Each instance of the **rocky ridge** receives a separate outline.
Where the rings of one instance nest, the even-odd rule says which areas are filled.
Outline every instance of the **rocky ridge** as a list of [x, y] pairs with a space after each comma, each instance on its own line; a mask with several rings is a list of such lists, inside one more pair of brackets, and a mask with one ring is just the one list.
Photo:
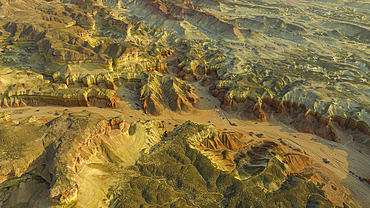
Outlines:
[[[314, 55], [311, 61], [300, 60], [297, 55], [293, 55], [291, 60], [281, 60], [277, 67], [284, 73], [269, 72], [271, 62], [264, 60], [257, 64], [247, 63], [234, 53], [228, 54], [216, 48], [234, 47], [238, 48], [243, 47], [244, 43], [222, 40], [218, 42], [206, 40], [196, 41], [176, 38], [173, 32], [166, 31], [160, 28], [151, 28], [134, 16], [127, 17], [120, 15], [116, 16], [111, 8], [103, 6], [93, 1], [89, 2], [70, 2], [67, 14], [62, 13], [67, 8], [62, 8], [58, 2], [49, 2], [48, 7], [52, 6], [58, 12], [52, 15], [58, 16], [60, 23], [52, 25], [58, 28], [46, 28], [41, 23], [55, 20], [44, 19], [36, 22], [17, 22], [10, 18], [4, 21], [4, 34], [12, 38], [2, 38], [20, 44], [24, 41], [37, 43], [38, 51], [53, 63], [57, 65], [63, 64], [85, 64], [96, 63], [109, 70], [120, 72], [132, 72], [152, 70], [160, 71], [166, 69], [167, 65], [159, 60], [172, 54], [172, 50], [167, 45], [173, 44], [178, 50], [184, 52], [179, 57], [179, 77], [183, 78], [189, 74], [205, 84], [210, 74], [216, 74], [218, 81], [211, 89], [212, 93], [220, 97], [224, 95], [221, 107], [226, 110], [237, 110], [240, 103], [244, 103], [246, 112], [241, 114], [251, 114], [259, 120], [265, 120], [266, 115], [273, 111], [295, 117], [298, 123], [295, 127], [302, 131], [309, 131], [332, 140], [336, 140], [335, 132], [330, 129], [331, 122], [336, 121], [342, 127], [360, 131], [367, 135], [369, 126], [367, 108], [362, 101], [366, 93], [353, 101], [348, 101], [341, 93], [347, 94], [349, 83], [337, 87], [331, 93], [315, 90], [323, 84], [312, 83], [309, 77], [318, 76], [317, 72], [324, 73], [320, 83], [330, 82], [347, 71], [332, 72], [327, 69], [342, 67], [343, 63], [337, 64], [330, 61], [329, 57]], [[250, 19], [244, 18], [235, 19], [230, 22], [247, 30], [255, 30], [261, 32], [268, 30], [275, 33], [278, 28], [283, 33], [291, 33], [295, 36], [306, 36], [308, 30], [301, 26], [294, 25], [279, 18], [273, 18], [266, 16], [256, 16]], [[65, 27], [71, 25], [70, 21], [77, 21], [75, 13], [80, 10], [89, 11], [91, 16], [95, 18], [94, 26], [101, 28], [107, 26], [127, 30], [123, 35], [129, 42], [120, 43], [112, 38], [105, 39], [100, 36], [91, 35], [89, 28], [84, 29], [79, 26]], [[206, 27], [200, 22], [192, 22], [193, 17], [202, 21], [203, 17], [191, 13], [195, 11], [209, 13], [202, 6], [202, 2], [195, 2], [193, 6], [185, 5], [180, 2], [171, 2], [164, 1], [159, 3], [162, 7], [157, 9], [166, 14], [181, 15], [192, 24]], [[53, 76], [54, 82], [62, 81], [68, 84], [78, 81], [88, 86], [97, 81], [91, 79], [94, 74], [81, 74], [71, 75], [69, 67], [64, 68], [50, 67], [42, 72], [46, 75]], [[316, 123], [324, 123], [323, 127], [312, 124], [309, 130], [303, 129], [299, 123], [311, 122], [316, 119]], [[144, 43], [140, 38], [160, 35], [155, 44]], [[23, 105], [28, 102], [20, 101], [5, 101], [3, 107]], [[46, 6], [34, 11], [36, 16], [50, 13]], [[111, 103], [113, 92], [104, 96], [105, 102], [104, 106]], [[229, 67], [235, 68], [236, 72], [243, 70], [248, 72], [234, 74], [230, 72]], [[293, 76], [298, 73], [305, 74], [303, 79], [297, 79]], [[367, 67], [356, 61], [358, 70]], [[293, 113], [292, 106], [303, 109]], [[119, 2], [104, 2], [108, 5], [115, 5]], [[274, 82], [266, 81], [269, 77], [274, 77]], [[354, 66], [347, 57], [347, 65]], [[18, 4], [14, 4], [16, 8], [25, 9]], [[108, 88], [115, 89], [114, 85], [109, 83]], [[218, 8], [221, 4], [212, 4], [214, 8]], [[180, 13], [176, 8], [180, 7], [184, 10]], [[88, 97], [94, 97], [97, 93], [95, 92]], [[299, 52], [303, 55], [312, 56], [312, 55]], [[336, 96], [340, 98], [328, 101]], [[222, 19], [219, 15], [213, 18]], [[80, 103], [80, 101], [74, 101], [71, 103]], [[57, 104], [59, 102], [45, 102]], [[74, 100], [83, 100], [80, 97]], [[291, 63], [297, 63], [291, 67]], [[357, 106], [361, 106], [359, 112]], [[83, 105], [88, 102], [82, 101]], [[8, 7], [12, 4], [6, 3]], [[230, 55], [235, 57], [230, 59]]]
[[[127, 186], [121, 184], [112, 189], [109, 195], [114, 198], [112, 206], [127, 204], [135, 206], [162, 206], [167, 205], [185, 207], [215, 207], [258, 206], [263, 207], [270, 206], [277, 207], [282, 204], [286, 206], [311, 206], [311, 204], [320, 204], [324, 207], [334, 207], [314, 182], [288, 175], [289, 171], [289, 161], [286, 165], [283, 151], [273, 142], [254, 143], [238, 149], [232, 158], [237, 167], [236, 171], [226, 170], [220, 165], [216, 165], [214, 155], [198, 148], [205, 140], [216, 139], [220, 133], [211, 126], [198, 125], [189, 121], [168, 134], [148, 155], [143, 155], [130, 170], [134, 172], [134, 176], [130, 177]], [[245, 197], [237, 197], [241, 194]]]
[[[194, 42], [190, 41], [182, 43], [185, 48], [189, 48], [183, 55], [179, 57], [179, 69], [178, 76], [183, 79], [194, 80], [200, 80], [203, 86], [208, 84], [210, 92], [221, 100], [221, 108], [226, 111], [231, 111], [238, 112], [245, 117], [262, 121], [269, 119], [274, 118], [289, 124], [296, 123], [292, 126], [300, 131], [313, 133], [325, 138], [332, 140], [338, 140], [336, 134], [330, 125], [334, 121], [344, 129], [358, 130], [369, 136], [369, 126], [367, 105], [362, 102], [363, 96], [354, 100], [350, 100], [343, 95], [341, 91], [331, 91], [327, 90], [321, 85], [314, 84], [313, 81], [309, 81], [313, 75], [308, 71], [304, 72], [298, 67], [286, 69], [283, 64], [277, 66], [285, 73], [279, 74], [264, 66], [270, 61], [256, 65], [250, 64], [254, 67], [260, 67], [260, 69], [248, 69], [248, 72], [238, 73], [230, 72], [227, 68], [236, 64], [231, 61], [226, 61], [226, 56], [221, 52], [216, 50], [217, 45], [207, 41]], [[294, 74], [303, 73], [304, 80], [294, 77]], [[368, 140], [359, 142], [364, 145], [368, 146]], [[323, 64], [328, 64], [326, 59], [319, 61]], [[323, 90], [315, 90], [316, 87]], [[270, 113], [274, 113], [273, 118]]]
[[[35, 119], [15, 124], [11, 122], [2, 123], [1, 130], [2, 142], [2, 150], [8, 152], [1, 160], [2, 166], [1, 170], [2, 206], [21, 204], [23, 200], [30, 200], [24, 197], [19, 201], [13, 201], [12, 192], [25, 194], [26, 189], [18, 189], [17, 186], [22, 183], [31, 188], [35, 185], [30, 181], [26, 182], [28, 177], [39, 178], [36, 187], [48, 183], [48, 195], [43, 198], [39, 195], [35, 195], [32, 200], [28, 201], [28, 206], [47, 206], [79, 203], [83, 205], [90, 203], [88, 197], [93, 197], [88, 190], [95, 186], [94, 183], [100, 182], [102, 186], [95, 191], [102, 192], [109, 183], [103, 178], [90, 184], [84, 180], [92, 180], [94, 173], [113, 174], [109, 171], [113, 164], [122, 167], [134, 163], [141, 150], [148, 149], [159, 140], [164, 131], [161, 123], [157, 121], [139, 122], [128, 124], [123, 122], [122, 118], [115, 118], [108, 120], [99, 115], [86, 112], [65, 114], [46, 124], [35, 122]], [[24, 134], [32, 129], [33, 134], [27, 134], [28, 140], [24, 141]], [[82, 175], [89, 169], [93, 171], [85, 176]], [[12, 131], [19, 132], [10, 136]], [[23, 151], [18, 150], [23, 147]], [[103, 202], [98, 200], [98, 204]], [[20, 131], [22, 129], [28, 131]]]
[[[128, 85], [136, 85], [140, 88], [136, 93], [140, 99], [144, 112], [150, 115], [162, 115], [166, 108], [179, 113], [191, 112], [198, 99], [191, 86], [203, 85], [222, 102], [220, 107], [225, 111], [234, 112], [239, 116], [259, 121], [278, 120], [303, 132], [312, 133], [331, 140], [341, 142], [338, 135], [346, 128], [365, 135], [353, 139], [360, 145], [369, 147], [368, 94], [368, 85], [367, 20], [363, 18], [353, 21], [337, 15], [332, 22], [317, 8], [300, 9], [271, 1], [261, 6], [259, 1], [247, 1], [234, 6], [234, 2], [202, 1], [126, 1], [46, 1], [36, 0], [25, 3], [21, 1], [1, 1], [1, 12], [8, 17], [1, 20], [1, 40], [5, 47], [1, 49], [0, 106], [4, 108], [43, 105], [118, 107], [117, 90], [131, 90]], [[4, 173], [4, 203], [14, 202], [19, 194], [30, 200], [28, 193], [36, 187], [42, 187], [37, 196], [46, 199], [38, 202], [25, 200], [18, 203], [33, 203], [37, 206], [53, 203], [75, 204], [78, 193], [83, 193], [77, 201], [86, 207], [87, 203], [109, 203], [116, 206], [126, 203], [127, 180], [131, 181], [129, 191], [135, 195], [130, 203], [146, 206], [176, 205], [181, 207], [192, 206], [254, 206], [266, 204], [308, 206], [317, 203], [332, 206], [320, 189], [327, 191], [329, 199], [338, 205], [333, 186], [347, 195], [343, 199], [348, 204], [356, 206], [349, 198], [349, 194], [325, 173], [320, 172], [320, 166], [301, 154], [289, 152], [269, 141], [250, 144], [248, 136], [237, 132], [221, 132], [211, 127], [200, 127], [190, 122], [183, 127], [187, 131], [194, 129], [208, 138], [199, 138], [197, 134], [188, 136], [190, 140], [183, 141], [174, 135], [179, 133], [179, 128], [162, 140], [170, 144], [181, 142], [180, 149], [185, 147], [185, 152], [192, 148], [204, 163], [233, 179], [222, 188], [218, 179], [213, 183], [206, 180], [197, 164], [186, 163], [190, 176], [196, 176], [198, 186], [186, 184], [182, 177], [189, 173], [180, 171], [166, 175], [151, 165], [145, 170], [145, 163], [162, 164], [154, 157], [142, 155], [138, 163], [128, 169], [133, 178], [119, 175], [121, 187], [113, 188], [104, 179], [100, 195], [105, 195], [108, 187], [112, 188], [105, 201], [93, 200], [88, 183], [75, 178], [90, 171], [83, 166], [81, 174], [75, 174], [70, 169], [64, 174], [52, 169], [51, 173], [64, 176], [53, 178], [38, 172], [29, 172], [23, 168], [31, 161], [21, 159], [15, 163], [20, 169]], [[20, 123], [12, 122], [8, 114], [1, 114], [0, 118], [5, 132], [36, 120], [32, 117]], [[234, 189], [255, 196], [269, 198], [266, 202], [244, 201], [229, 192]], [[292, 202], [288, 193], [275, 187], [284, 187], [293, 190], [298, 183], [303, 189], [299, 202]], [[98, 169], [108, 175], [122, 171], [111, 166], [107, 169], [95, 164], [88, 164], [88, 168]], [[163, 190], [177, 190], [170, 196], [154, 197], [156, 188]], [[110, 150], [98, 138], [94, 144], [110, 158]], [[320, 25], [310, 19], [306, 12], [318, 14], [324, 23]], [[241, 184], [256, 187], [257, 192], [249, 192], [239, 185], [239, 181], [249, 181]], [[20, 18], [25, 13], [35, 16], [34, 21]], [[156, 147], [147, 152], [161, 152], [161, 141]], [[43, 151], [39, 141], [35, 141], [40, 146], [35, 147], [37, 156]], [[40, 128], [35, 122], [24, 130]], [[167, 180], [166, 184], [156, 185], [158, 178]], [[271, 169], [278, 170], [275, 175], [268, 175]], [[53, 153], [47, 153], [48, 158], [58, 157]], [[144, 9], [153, 13], [137, 14]], [[89, 163], [89, 154], [81, 161]], [[170, 76], [173, 72], [184, 81]], [[87, 138], [90, 133], [78, 132]], [[107, 120], [93, 116], [92, 120]], [[268, 183], [261, 182], [262, 178], [268, 178]], [[334, 8], [339, 14], [342, 8]], [[328, 8], [324, 2], [322, 10]], [[72, 166], [67, 162], [61, 166]], [[71, 153], [67, 150], [60, 155]], [[205, 196], [193, 197], [200, 193]], [[81, 118], [77, 123], [86, 121]], [[51, 165], [47, 162], [41, 166]], [[55, 201], [49, 202], [48, 197]]]
[[[117, 87], [122, 85], [122, 82], [139, 82], [148, 89], [142, 91], [140, 96], [144, 99], [151, 94], [162, 96], [163, 92], [151, 92], [148, 77], [160, 77], [154, 85], [163, 85], [170, 88], [172, 82], [176, 82], [175, 91], [166, 91], [165, 100], [151, 104], [160, 108], [155, 114], [161, 114], [165, 105], [176, 111], [184, 109], [188, 111], [196, 100], [196, 96], [181, 88], [186, 87], [182, 82], [175, 79], [162, 78], [160, 74], [153, 75], [141, 73], [147, 71], [164, 71], [168, 66], [160, 60], [172, 55], [172, 49], [166, 46], [165, 39], [153, 44], [143, 42], [136, 37], [146, 36], [148, 40], [159, 35], [171, 38], [171, 33], [156, 28], [152, 29], [135, 17], [115, 16], [113, 10], [94, 1], [63, 2], [69, 4], [64, 7], [62, 3], [39, 1], [41, 7], [32, 10], [33, 20], [26, 21], [21, 19], [15, 19], [19, 14], [30, 8], [33, 4], [4, 3], [3, 9], [13, 7], [19, 9], [7, 19], [2, 20], [3, 27], [6, 33], [2, 33], [3, 39], [7, 39], [16, 46], [9, 50], [2, 58], [4, 65], [10, 67], [1, 69], [3, 74], [1, 100], [0, 106], [7, 107], [50, 105], [118, 107], [119, 98], [115, 96]], [[115, 34], [128, 40], [119, 42], [114, 38], [103, 37], [106, 29], [115, 30]], [[88, 23], [80, 24], [78, 18], [87, 19], [79, 14], [83, 11], [87, 13], [92, 21], [90, 27], [85, 27]], [[54, 15], [55, 18], [38, 19], [42, 15]], [[19, 66], [20, 62], [26, 62], [27, 66]], [[50, 24], [57, 19], [59, 24]], [[10, 70], [15, 66], [18, 70]], [[176, 104], [177, 99], [183, 100]], [[104, 2], [109, 4], [118, 2]], [[146, 101], [142, 104], [147, 106]], [[54, 9], [54, 14], [50, 8]]]
[[[7, 151], [6, 157], [2, 158], [1, 189], [2, 206], [14, 205], [35, 206], [63, 206], [67, 205], [86, 206], [92, 202], [105, 206], [118, 206], [125, 204], [134, 207], [142, 205], [159, 205], [172, 204], [178, 206], [220, 206], [233, 207], [237, 204], [244, 206], [275, 204], [284, 203], [293, 206], [302, 206], [312, 203], [321, 203], [327, 207], [334, 206], [318, 187], [323, 184], [309, 181], [303, 178], [289, 175], [293, 162], [292, 156], [286, 156], [277, 143], [267, 141], [247, 144], [241, 133], [222, 133], [213, 126], [200, 125], [189, 121], [165, 135], [162, 122], [156, 121], [136, 122], [128, 125], [120, 118], [106, 119], [100, 115], [87, 112], [80, 113], [66, 113], [46, 123], [38, 122], [36, 118], [27, 119], [18, 123], [10, 122], [0, 123], [3, 151]], [[235, 166], [234, 170], [225, 168], [224, 158], [218, 156], [223, 149], [229, 149], [228, 157]], [[216, 141], [218, 137], [223, 142], [225, 147], [211, 148], [204, 147], [206, 140]], [[21, 129], [39, 129], [28, 135], [26, 147], [23, 151], [17, 151], [18, 148], [24, 148], [24, 131], [18, 131]], [[27, 195], [28, 191], [38, 187], [39, 191], [32, 196]], [[237, 197], [236, 193], [249, 195], [248, 200], [243, 197]], [[96, 192], [108, 194], [97, 198]], [[93, 179], [95, 174], [105, 176], [98, 179]], [[255, 187], [248, 190], [242, 187]], [[300, 172], [294, 167], [294, 173]], [[167, 188], [175, 191], [166, 192]], [[261, 198], [267, 199], [262, 201], [256, 199]], [[239, 141], [238, 145], [226, 145], [234, 144]], [[18, 132], [11, 136], [11, 132]], [[141, 190], [144, 194], [137, 194]], [[114, 174], [116, 178], [111, 181]], [[297, 193], [292, 197], [292, 192]]]
[[[369, 123], [368, 118], [369, 107], [366, 103], [367, 91], [360, 91], [361, 88], [368, 88], [366, 81], [369, 62], [365, 44], [360, 50], [355, 48], [349, 40], [361, 44], [366, 42], [367, 20], [363, 18], [361, 23], [340, 23], [336, 21], [330, 22], [330, 18], [346, 20], [343, 15], [336, 17], [322, 17], [323, 24], [319, 25], [312, 23], [316, 28], [289, 19], [293, 14], [305, 20], [300, 22], [309, 22], [309, 13], [317, 13], [319, 8], [304, 10], [283, 4], [287, 13], [275, 2], [268, 3], [269, 9], [253, 1], [238, 4], [239, 8], [234, 10], [227, 10], [227, 6], [235, 6], [233, 2], [223, 2], [226, 6], [217, 3], [205, 5], [200, 2], [182, 2], [149, 1], [145, 2], [132, 2], [133, 12], [142, 6], [153, 11], [151, 18], [163, 18], [173, 22], [169, 15], [179, 17], [181, 22], [186, 22], [198, 28], [198, 32], [208, 36], [203, 38], [197, 38], [191, 37], [174, 43], [182, 53], [179, 57], [177, 74], [180, 78], [187, 79], [193, 77], [205, 84], [208, 78], [212, 81], [216, 80], [208, 75], [216, 73], [218, 81], [209, 89], [223, 100], [222, 108], [226, 110], [241, 111], [248, 109], [244, 114], [249, 117], [264, 120], [273, 112], [282, 113], [296, 119], [280, 119], [289, 123], [297, 122], [296, 128], [301, 131], [315, 133], [320, 136], [333, 140], [337, 140], [336, 134], [329, 125], [335, 120], [342, 128], [362, 132], [368, 136]], [[224, 32], [230, 35], [233, 33], [207, 18], [209, 13], [214, 13], [210, 16], [220, 22], [224, 21], [237, 27], [239, 31], [245, 31], [248, 35], [238, 41], [225, 35], [220, 39], [214, 38]], [[252, 13], [244, 17], [234, 17], [233, 11], [247, 11]], [[331, 42], [335, 42], [348, 48], [345, 53], [340, 52]], [[325, 44], [325, 48], [320, 48], [313, 44], [311, 40], [316, 40]], [[344, 7], [337, 7], [335, 12], [355, 12]], [[292, 50], [279, 50], [279, 45], [292, 45]], [[333, 28], [338, 28], [342, 36], [332, 35]], [[211, 21], [221, 32], [206, 24]], [[302, 123], [311, 123], [309, 130], [304, 128]], [[359, 142], [364, 145], [368, 145], [368, 140]], [[295, 47], [300, 46], [308, 50], [301, 50]], [[277, 61], [270, 61], [274, 55]], [[204, 15], [194, 14], [202, 11]], [[261, 42], [262, 46], [252, 43]], [[272, 15], [268, 11], [272, 11], [277, 15]], [[179, 23], [182, 27], [186, 29], [183, 23]], [[218, 12], [223, 10], [223, 16]], [[250, 57], [249, 61], [243, 57]]]

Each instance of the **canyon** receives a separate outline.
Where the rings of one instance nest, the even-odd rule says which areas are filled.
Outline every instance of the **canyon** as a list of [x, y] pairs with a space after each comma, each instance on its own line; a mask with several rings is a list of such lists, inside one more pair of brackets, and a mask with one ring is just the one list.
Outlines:
[[0, 207], [370, 207], [370, 127], [369, 87], [370, 52], [370, 5], [365, 0], [287, 1], [248, 0], [244, 1], [209, 0], [0, 0]]

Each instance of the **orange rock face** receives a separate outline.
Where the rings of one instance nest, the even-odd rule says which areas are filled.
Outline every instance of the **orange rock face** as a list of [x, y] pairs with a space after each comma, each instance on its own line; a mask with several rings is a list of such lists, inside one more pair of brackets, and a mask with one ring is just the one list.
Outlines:
[[[227, 89], [216, 89], [215, 85], [209, 88], [214, 97], [222, 97], [221, 104], [221, 108], [226, 111], [242, 111], [242, 115], [247, 118], [263, 122], [268, 119], [266, 115], [271, 114], [271, 112], [275, 112], [273, 117], [279, 120], [290, 120], [290, 122], [294, 128], [301, 132], [312, 133], [332, 141], [338, 141], [338, 136], [330, 125], [331, 121], [326, 119], [317, 113], [308, 113], [306, 107], [303, 105], [298, 105], [294, 103], [285, 102], [281, 106], [277, 100], [265, 99], [262, 100], [262, 105], [256, 108], [256, 101], [248, 98], [245, 99], [235, 98], [230, 99], [225, 96]], [[354, 122], [351, 118], [344, 121], [338, 117], [334, 117], [333, 121], [339, 122], [340, 126], [346, 128], [353, 130], [357, 129], [364, 133], [369, 133], [367, 126], [363, 123], [359, 122]], [[239, 107], [233, 107], [233, 105], [239, 105]]]
[[314, 161], [308, 157], [300, 154], [293, 153], [289, 153], [285, 155], [286, 159], [286, 163], [288, 164], [291, 171], [291, 173], [298, 173], [306, 168], [310, 166], [314, 163]]
[[[238, 132], [224, 132], [226, 133], [222, 133], [217, 137], [213, 139], [205, 140], [201, 143], [202, 148], [209, 149], [213, 150], [213, 154], [221, 160], [222, 160], [222, 164], [230, 171], [234, 170], [235, 168], [234, 157], [236, 151], [240, 148], [245, 146], [247, 140], [249, 141], [250, 139], [248, 135]], [[221, 156], [219, 153], [221, 150]]]
[[234, 151], [245, 145], [242, 141], [244, 137], [246, 137], [248, 136], [239, 132], [229, 132], [227, 133], [222, 133], [220, 136], [213, 140], [207, 140], [203, 142], [203, 145], [207, 148], [209, 148], [215, 150], [222, 150], [226, 149]]

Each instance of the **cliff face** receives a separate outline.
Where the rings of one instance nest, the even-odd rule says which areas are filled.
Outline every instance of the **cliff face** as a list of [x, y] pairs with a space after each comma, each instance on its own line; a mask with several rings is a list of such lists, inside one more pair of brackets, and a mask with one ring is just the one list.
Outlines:
[[44, 79], [42, 75], [32, 72], [4, 70], [2, 74], [2, 78], [7, 80], [7, 82], [3, 82], [0, 89], [0, 104], [2, 108], [17, 107], [51, 105], [74, 106], [94, 106], [113, 107], [117, 107], [115, 93], [109, 90], [95, 87], [69, 88], [66, 84], [58, 83], [50, 83], [50, 81]]
[[109, 25], [114, 27], [127, 33], [127, 34], [131, 34], [130, 33], [132, 26], [131, 24], [127, 23], [123, 20], [112, 17], [107, 18], [106, 20]]
[[70, 76], [66, 78], [58, 73], [59, 77], [54, 75], [55, 79], [61, 80], [57, 83], [51, 83], [34, 73], [19, 73], [14, 71], [11, 73], [4, 73], [4, 78], [10, 81], [13, 80], [19, 83], [9, 86], [5, 84], [0, 95], [0, 103], [3, 108], [16, 107], [53, 105], [72, 106], [92, 106], [117, 108], [120, 98], [116, 97], [115, 89], [126, 83], [135, 82], [141, 86], [140, 95], [143, 108], [145, 113], [157, 116], [163, 114], [164, 109], [167, 108], [176, 112], [191, 112], [194, 103], [198, 102], [198, 97], [192, 92], [190, 87], [176, 78], [165, 76], [157, 72], [129, 73], [102, 73], [94, 76], [88, 75], [84, 77]]
[[[319, 100], [323, 99], [321, 92], [319, 93], [301, 88], [297, 88], [287, 93], [280, 98], [274, 97], [272, 91], [265, 89], [256, 90], [246, 87], [241, 87], [237, 86], [237, 82], [217, 81], [219, 82], [210, 88], [214, 96], [222, 97], [222, 101], [221, 108], [227, 111], [241, 111], [242, 115], [251, 119], [255, 119], [262, 122], [272, 118], [288, 123], [301, 132], [317, 134], [319, 136], [334, 141], [338, 141], [338, 137], [330, 123], [335, 122], [344, 129], [357, 130], [369, 136], [369, 125], [366, 121], [367, 115], [367, 111], [363, 110], [354, 116], [355, 107], [350, 103], [342, 102], [336, 102], [326, 103]], [[362, 144], [368, 145], [367, 142]], [[357, 121], [354, 117], [358, 117]], [[348, 116], [352, 114], [353, 117]]]

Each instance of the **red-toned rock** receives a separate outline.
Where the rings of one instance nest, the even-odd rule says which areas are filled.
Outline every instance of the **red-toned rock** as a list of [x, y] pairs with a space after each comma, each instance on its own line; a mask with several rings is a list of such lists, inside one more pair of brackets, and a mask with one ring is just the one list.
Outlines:
[[291, 173], [297, 173], [310, 166], [314, 163], [314, 161], [308, 157], [300, 154], [294, 153], [289, 153], [285, 155], [286, 161], [291, 171]]
[[244, 143], [241, 141], [247, 136], [239, 132], [229, 132], [227, 133], [223, 133], [216, 138], [212, 140], [207, 140], [203, 141], [203, 145], [208, 148], [215, 150], [229, 149], [230, 150], [234, 151], [244, 146]]

